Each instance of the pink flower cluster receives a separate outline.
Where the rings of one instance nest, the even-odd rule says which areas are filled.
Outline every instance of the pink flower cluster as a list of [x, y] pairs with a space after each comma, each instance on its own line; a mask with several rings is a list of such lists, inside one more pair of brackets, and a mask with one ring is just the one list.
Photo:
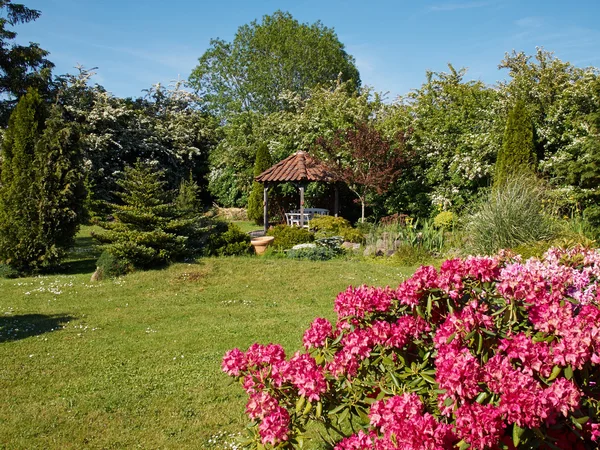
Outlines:
[[394, 297], [394, 291], [388, 287], [384, 288], [369, 287], [364, 285], [356, 288], [351, 286], [345, 291], [339, 294], [336, 299], [334, 308], [340, 320], [351, 317], [359, 319], [370, 313], [377, 312], [386, 312], [389, 308]]
[[322, 369], [310, 355], [297, 353], [287, 361], [282, 347], [274, 344], [263, 346], [259, 344], [253, 344], [245, 353], [238, 349], [234, 349], [227, 352], [223, 359], [222, 368], [225, 373], [235, 377], [243, 378], [243, 386], [250, 396], [246, 408], [246, 412], [250, 418], [260, 420], [259, 433], [263, 444], [269, 443], [273, 445], [288, 439], [290, 431], [290, 415], [286, 408], [282, 407], [277, 392], [285, 392], [288, 396], [290, 389], [294, 389], [294, 395], [303, 396], [309, 401], [320, 401], [320, 395], [327, 391], [327, 384]]
[[541, 259], [522, 260], [504, 253], [495, 258], [473, 257], [445, 261], [438, 272], [434, 267], [422, 267], [396, 288], [350, 287], [336, 297], [335, 306], [338, 318], [336, 325], [321, 317], [314, 320], [304, 334], [303, 343], [308, 353], [297, 353], [287, 361], [281, 346], [253, 344], [246, 352], [234, 348], [223, 357], [222, 371], [241, 380], [250, 397], [245, 412], [256, 422], [262, 444], [275, 446], [290, 440], [312, 418], [309, 407], [304, 412], [303, 402], [316, 402], [331, 419], [342, 409], [343, 402], [357, 402], [357, 392], [363, 392], [363, 408], [370, 409], [368, 427], [338, 442], [336, 450], [451, 449], [463, 442], [475, 449], [513, 448], [513, 428], [529, 430], [528, 439], [540, 439], [540, 448], [576, 449], [600, 440], [599, 418], [590, 412], [600, 405], [600, 389], [592, 375], [600, 364], [600, 252], [581, 248], [569, 250], [552, 249]]
[[308, 349], [312, 347], [318, 348], [324, 346], [326, 342], [327, 338], [331, 337], [332, 333], [332, 325], [327, 319], [321, 318], [316, 318], [309, 327], [304, 334], [303, 339], [304, 348]]
[[430, 330], [426, 321], [419, 317], [407, 316], [402, 316], [394, 323], [383, 321], [374, 321], [369, 328], [358, 328], [345, 334], [341, 341], [341, 348], [335, 355], [333, 360], [326, 365], [327, 371], [336, 378], [343, 376], [350, 378], [355, 376], [361, 361], [369, 357], [373, 349], [377, 346], [400, 349], [423, 333]]

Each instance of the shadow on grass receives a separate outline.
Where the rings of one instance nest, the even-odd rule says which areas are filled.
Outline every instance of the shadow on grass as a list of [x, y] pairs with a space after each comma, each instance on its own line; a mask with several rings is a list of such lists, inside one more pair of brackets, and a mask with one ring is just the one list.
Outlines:
[[7, 316], [0, 317], [0, 343], [14, 341], [55, 331], [62, 329], [63, 325], [74, 319], [73, 316], [61, 314], [53, 315], [31, 314], [23, 314], [25, 315]]
[[96, 241], [91, 236], [77, 237], [75, 240], [75, 247], [68, 252], [64, 262], [52, 272], [68, 275], [86, 274], [87, 273], [92, 274], [96, 269], [96, 262], [101, 253], [101, 249], [96, 245]]

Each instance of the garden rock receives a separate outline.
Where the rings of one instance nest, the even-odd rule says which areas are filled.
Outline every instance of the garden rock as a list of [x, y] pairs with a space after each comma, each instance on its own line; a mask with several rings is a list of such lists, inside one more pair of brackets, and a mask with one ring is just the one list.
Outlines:
[[354, 250], [358, 250], [360, 248], [360, 244], [347, 241], [344, 241], [341, 246], [346, 249]]

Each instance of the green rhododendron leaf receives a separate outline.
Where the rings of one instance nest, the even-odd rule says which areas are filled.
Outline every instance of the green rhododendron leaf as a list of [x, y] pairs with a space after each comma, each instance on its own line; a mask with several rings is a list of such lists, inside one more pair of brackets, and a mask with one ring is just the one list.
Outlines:
[[521, 437], [523, 434], [525, 430], [524, 429], [519, 427], [517, 424], [513, 424], [513, 443], [515, 447], [518, 447], [520, 442]]

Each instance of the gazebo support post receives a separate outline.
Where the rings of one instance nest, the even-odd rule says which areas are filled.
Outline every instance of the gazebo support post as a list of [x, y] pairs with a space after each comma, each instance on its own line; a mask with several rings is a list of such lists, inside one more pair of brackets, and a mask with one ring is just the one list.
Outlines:
[[339, 211], [339, 188], [337, 184], [338, 183], [334, 183], [334, 216], [337, 217], [338, 217]]
[[268, 219], [269, 221], [268, 214], [268, 183], [265, 182], [264, 185], [263, 211], [264, 231], [266, 235], [269, 226]]
[[305, 189], [303, 184], [300, 184], [299, 188], [300, 190], [300, 227], [303, 228], [304, 226], [304, 191]]

